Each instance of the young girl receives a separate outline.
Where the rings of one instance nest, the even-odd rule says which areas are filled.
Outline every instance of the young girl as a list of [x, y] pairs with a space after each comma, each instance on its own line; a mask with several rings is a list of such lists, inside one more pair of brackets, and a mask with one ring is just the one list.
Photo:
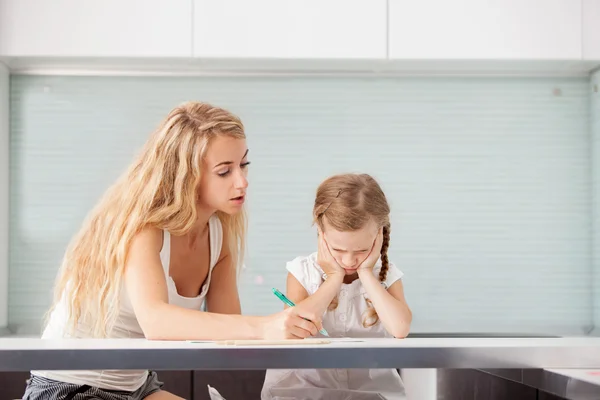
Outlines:
[[[287, 263], [287, 296], [299, 306], [305, 306], [318, 315], [323, 315], [323, 326], [332, 337], [389, 337], [404, 338], [408, 333], [412, 318], [411, 312], [405, 301], [401, 279], [403, 273], [388, 260], [387, 252], [390, 244], [390, 209], [385, 196], [379, 185], [371, 176], [364, 174], [346, 174], [334, 176], [322, 182], [317, 191], [313, 212], [313, 217], [318, 229], [318, 252], [304, 257], [298, 257]], [[404, 385], [396, 369], [317, 369], [313, 370], [268, 370], [262, 392], [262, 399], [306, 398], [315, 399], [406, 399]]]
[[[271, 338], [275, 339], [307, 337], [318, 333], [320, 317], [302, 307], [294, 307], [282, 313], [264, 317], [241, 316], [236, 280], [245, 242], [245, 214], [243, 208], [247, 186], [248, 153], [243, 125], [238, 118], [226, 110], [203, 103], [189, 102], [173, 109], [146, 143], [141, 153], [118, 181], [112, 186], [89, 216], [67, 250], [57, 279], [54, 302], [42, 337], [50, 339], [73, 338], [139, 338], [173, 340], [202, 339]], [[167, 400], [180, 398], [161, 389], [162, 384], [155, 373], [144, 370], [79, 371], [33, 371], [23, 398], [27, 400], [61, 400], [91, 398], [109, 400]], [[208, 312], [200, 311], [204, 302]]]

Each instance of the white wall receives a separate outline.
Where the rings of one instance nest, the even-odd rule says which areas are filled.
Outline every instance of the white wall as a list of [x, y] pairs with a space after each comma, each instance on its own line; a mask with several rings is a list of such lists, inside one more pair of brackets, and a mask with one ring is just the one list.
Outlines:
[[7, 67], [0, 62], [0, 334], [7, 326], [8, 304], [8, 248], [9, 212], [9, 137], [9, 72]]

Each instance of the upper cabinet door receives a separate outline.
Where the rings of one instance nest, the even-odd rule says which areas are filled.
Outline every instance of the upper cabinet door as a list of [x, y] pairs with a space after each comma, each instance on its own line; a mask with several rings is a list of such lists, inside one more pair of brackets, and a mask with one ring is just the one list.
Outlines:
[[386, 59], [386, 0], [194, 0], [194, 57], [224, 58], [339, 59]]
[[394, 0], [389, 0], [389, 50], [391, 59], [461, 59], [504, 60], [511, 59], [534, 60], [582, 60], [582, 0]]
[[192, 49], [192, 0], [0, 0], [0, 55], [9, 56], [103, 57], [191, 57]]
[[583, 56], [584, 60], [591, 60], [600, 61], [600, 0], [583, 0]]

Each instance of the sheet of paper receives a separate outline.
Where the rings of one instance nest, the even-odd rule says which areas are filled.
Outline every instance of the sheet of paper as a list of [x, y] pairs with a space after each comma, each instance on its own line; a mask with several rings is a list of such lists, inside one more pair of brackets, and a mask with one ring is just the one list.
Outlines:
[[342, 342], [365, 342], [365, 340], [363, 339], [343, 337], [341, 338], [319, 338], [297, 339], [269, 340], [223, 340], [219, 341], [207, 340], [188, 340], [187, 343], [202, 343], [222, 345], [290, 345], [297, 344], [301, 345], [322, 344], [326, 344]]
[[330, 344], [332, 340], [326, 339], [284, 339], [282, 340], [232, 340], [220, 341], [216, 342], [217, 345], [250, 346], [288, 345], [321, 345]]
[[216, 341], [210, 340], [188, 340], [185, 342], [192, 343], [216, 343]]

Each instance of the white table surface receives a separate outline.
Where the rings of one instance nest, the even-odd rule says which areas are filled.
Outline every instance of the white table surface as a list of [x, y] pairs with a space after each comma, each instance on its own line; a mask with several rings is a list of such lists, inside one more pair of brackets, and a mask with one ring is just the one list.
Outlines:
[[[372, 338], [321, 338], [332, 342], [327, 344], [292, 344], [262, 345], [263, 341], [257, 341], [252, 345], [234, 346], [248, 348], [294, 348], [298, 349], [335, 347], [340, 348], [423, 348], [508, 348], [512, 349], [553, 348], [593, 348], [597, 346], [600, 351], [600, 338], [580, 337], [568, 337], [566, 338], [418, 338], [396, 339]], [[228, 346], [218, 341], [169, 341], [138, 339], [64, 339], [58, 340], [34, 338], [9, 337], [0, 339], [0, 350], [59, 350], [70, 349], [93, 350], [139, 349], [143, 350], [162, 349], [192, 349], [196, 348], [215, 349], [221, 349]]]
[[161, 370], [176, 369], [254, 369], [277, 368], [550, 368], [559, 369], [582, 368], [600, 368], [600, 338], [424, 338], [390, 339], [333, 339], [331, 344], [297, 345], [256, 345], [238, 346], [213, 343], [192, 343], [184, 341], [150, 341], [143, 339], [92, 339], [46, 340], [34, 338], [0, 338], [0, 370], [9, 371], [36, 369], [153, 369]]

